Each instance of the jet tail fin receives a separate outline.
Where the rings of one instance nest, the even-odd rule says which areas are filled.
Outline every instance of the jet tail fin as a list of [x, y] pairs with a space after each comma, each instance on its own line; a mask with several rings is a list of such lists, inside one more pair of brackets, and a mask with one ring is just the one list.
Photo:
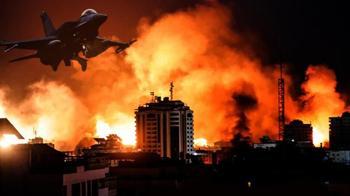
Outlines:
[[86, 71], [87, 67], [87, 59], [82, 58], [78, 56], [74, 58], [77, 62], [78, 60], [78, 62], [81, 66], [82, 71]]
[[44, 10], [40, 16], [42, 21], [42, 22], [45, 34], [47, 36], [53, 35], [56, 31], [55, 27], [54, 27], [52, 22], [50, 18], [46, 12]]
[[10, 61], [11, 63], [14, 62], [25, 60], [33, 58], [37, 58], [39, 56], [36, 54], [32, 54], [27, 56], [17, 58]]

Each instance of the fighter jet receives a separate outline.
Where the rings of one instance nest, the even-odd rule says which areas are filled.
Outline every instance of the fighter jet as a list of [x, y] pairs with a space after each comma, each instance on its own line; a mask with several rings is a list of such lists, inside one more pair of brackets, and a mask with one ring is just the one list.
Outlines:
[[95, 57], [103, 52], [110, 47], [116, 47], [116, 53], [120, 53], [137, 40], [133, 40], [128, 42], [119, 42], [100, 37], [98, 30], [101, 25], [107, 20], [107, 16], [99, 13], [92, 9], [85, 9], [78, 20], [66, 22], [57, 29], [54, 26], [46, 12], [41, 13], [41, 18], [45, 34], [45, 37], [37, 39], [18, 41], [0, 41], [0, 46], [5, 46], [5, 53], [9, 52], [14, 49], [25, 49], [36, 50], [36, 52], [30, 55], [11, 60], [10, 62], [14, 62], [34, 58], [39, 58], [42, 64], [51, 66], [54, 71], [56, 71], [61, 61], [63, 60], [66, 66], [71, 66], [71, 59], [79, 62], [83, 71], [87, 70], [87, 58]]

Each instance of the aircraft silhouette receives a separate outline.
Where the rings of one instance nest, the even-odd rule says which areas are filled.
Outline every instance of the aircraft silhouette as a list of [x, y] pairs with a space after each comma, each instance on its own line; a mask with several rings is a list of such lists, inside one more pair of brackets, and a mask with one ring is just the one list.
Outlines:
[[[10, 62], [14, 62], [34, 58], [39, 58], [42, 64], [51, 66], [54, 71], [56, 71], [62, 59], [67, 67], [71, 65], [71, 60], [76, 60], [80, 64], [83, 71], [87, 70], [87, 58], [95, 57], [103, 52], [110, 47], [116, 47], [116, 53], [120, 53], [137, 40], [133, 40], [128, 42], [120, 42], [107, 39], [98, 36], [98, 29], [107, 19], [106, 15], [98, 13], [92, 9], [85, 9], [78, 20], [66, 22], [57, 29], [55, 29], [49, 17], [46, 12], [41, 13], [41, 18], [45, 34], [45, 37], [37, 39], [18, 41], [0, 41], [0, 46], [5, 46], [5, 53], [15, 49], [25, 49], [36, 50], [36, 52], [30, 55], [11, 60]], [[83, 57], [80, 56], [81, 53]]]

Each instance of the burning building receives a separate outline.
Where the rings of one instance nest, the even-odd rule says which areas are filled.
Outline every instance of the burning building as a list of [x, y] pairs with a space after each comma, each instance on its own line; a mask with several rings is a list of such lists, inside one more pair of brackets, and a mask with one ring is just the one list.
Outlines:
[[[123, 144], [135, 145], [134, 113], [132, 108], [146, 102], [148, 98], [145, 92], [157, 89], [160, 96], [166, 96], [169, 81], [173, 81], [177, 84], [178, 98], [187, 103], [196, 114], [194, 118], [196, 125], [196, 138], [205, 138], [210, 145], [219, 140], [229, 141], [237, 131], [250, 136], [255, 143], [262, 135], [267, 135], [276, 140], [278, 136], [276, 119], [277, 103], [276, 105], [277, 91], [276, 81], [280, 75], [277, 69], [262, 63], [262, 59], [258, 58], [232, 26], [232, 10], [217, 1], [212, 1], [209, 3], [199, 4], [187, 9], [167, 13], [151, 20], [143, 18], [138, 23], [137, 42], [126, 51], [125, 56], [116, 55], [112, 49], [89, 61], [90, 67], [87, 73], [72, 71], [47, 74], [46, 69], [38, 66], [38, 70], [24, 77], [15, 74], [24, 73], [36, 66], [34, 61], [19, 67], [7, 66], [2, 67], [10, 70], [0, 72], [2, 80], [0, 87], [0, 116], [8, 116], [16, 127], [21, 128], [21, 133], [26, 139], [33, 138], [32, 128], [36, 128], [39, 135], [54, 143], [57, 148], [64, 151], [74, 149], [82, 139], [95, 137], [104, 137], [111, 133], [116, 133], [122, 140]], [[306, 79], [301, 85], [294, 83], [294, 76], [288, 69], [283, 77], [285, 88], [286, 119], [297, 118], [313, 124], [315, 144], [328, 141], [328, 117], [344, 111], [346, 104], [341, 98], [345, 96], [336, 91], [337, 81], [335, 73], [326, 65], [312, 65], [307, 68]], [[299, 89], [303, 92], [302, 96], [291, 96], [289, 89]], [[74, 68], [81, 69], [74, 64]], [[180, 32], [178, 26], [182, 27]]]
[[136, 117], [137, 149], [138, 148], [146, 152], [154, 152], [160, 155], [160, 156], [175, 159], [185, 159], [187, 155], [193, 154], [194, 151], [193, 146], [193, 111], [180, 100], [171, 100], [166, 96], [162, 101], [161, 97], [156, 97], [155, 100], [142, 106], [138, 107], [135, 113]]

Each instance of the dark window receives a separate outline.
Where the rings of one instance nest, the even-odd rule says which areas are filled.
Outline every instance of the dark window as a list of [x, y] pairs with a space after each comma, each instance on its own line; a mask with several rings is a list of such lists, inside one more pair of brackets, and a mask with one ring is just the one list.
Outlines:
[[163, 152], [165, 152], [163, 156], [165, 156], [167, 151], [167, 136], [166, 132], [167, 122], [166, 115], [167, 114], [163, 113], [163, 120], [162, 124], [163, 122], [162, 128], [163, 126], [162, 132], [163, 130]]
[[91, 196], [92, 195], [91, 190], [91, 181], [87, 181], [87, 196]]
[[147, 118], [155, 118], [155, 114], [149, 113], [151, 114], [147, 114]]
[[92, 183], [92, 196], [98, 196], [98, 181], [97, 180], [93, 180]]
[[63, 196], [66, 196], [67, 194], [67, 186], [65, 184], [63, 187]]
[[174, 159], [178, 159], [179, 157], [179, 127], [170, 127], [170, 134], [171, 138], [170, 139], [171, 143], [170, 141], [171, 151], [171, 158]]
[[72, 196], [80, 196], [80, 183], [76, 183], [72, 185]]
[[87, 183], [83, 182], [82, 181], [81, 186], [82, 191], [80, 192], [82, 192], [82, 196], [86, 196], [86, 184]]

